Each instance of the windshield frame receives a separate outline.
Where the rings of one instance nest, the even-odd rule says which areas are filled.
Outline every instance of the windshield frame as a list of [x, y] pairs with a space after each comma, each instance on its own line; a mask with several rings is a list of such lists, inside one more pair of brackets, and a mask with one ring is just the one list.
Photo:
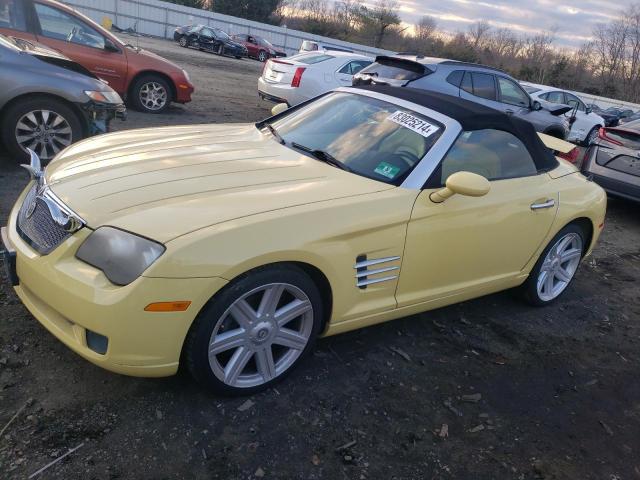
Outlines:
[[[352, 87], [341, 87], [304, 102], [255, 124], [258, 129], [262, 130], [266, 124], [271, 124], [287, 116], [313, 102], [327, 95], [338, 92], [371, 97], [397, 106], [427, 117], [440, 123], [444, 127], [442, 132], [433, 145], [411, 170], [398, 187], [417, 190], [423, 189], [426, 182], [458, 136], [462, 132], [462, 128], [458, 121], [432, 109], [392, 96], [369, 90], [364, 90]], [[371, 178], [356, 172], [350, 173], [366, 178]], [[286, 147], [299, 151], [287, 144]], [[382, 182], [392, 186], [393, 183]]]

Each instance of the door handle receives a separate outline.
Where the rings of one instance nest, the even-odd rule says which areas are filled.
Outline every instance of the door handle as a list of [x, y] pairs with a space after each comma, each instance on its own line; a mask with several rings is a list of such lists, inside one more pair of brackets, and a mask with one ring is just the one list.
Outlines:
[[545, 201], [540, 203], [534, 203], [530, 205], [531, 210], [535, 210], [551, 208], [555, 206], [555, 200], [553, 199], [549, 199]]
[[509, 115], [513, 115], [514, 113], [514, 111], [510, 109], [506, 109], [508, 110], [505, 110], [505, 113]]

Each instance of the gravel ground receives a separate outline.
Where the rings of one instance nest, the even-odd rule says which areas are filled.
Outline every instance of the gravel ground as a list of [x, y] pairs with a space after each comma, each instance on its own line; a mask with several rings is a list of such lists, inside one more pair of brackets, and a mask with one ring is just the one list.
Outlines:
[[[319, 341], [317, 350], [283, 384], [248, 399], [217, 398], [201, 390], [184, 373], [168, 379], [136, 379], [108, 373], [79, 358], [46, 332], [21, 304], [11, 289], [2, 283], [0, 293], [0, 478], [25, 478], [74, 448], [81, 447], [36, 477], [62, 479], [245, 479], [254, 478], [295, 479], [640, 479], [640, 299], [640, 218], [637, 205], [611, 198], [606, 228], [592, 257], [583, 264], [569, 292], [555, 305], [541, 309], [526, 307], [506, 292]], [[198, 90], [191, 104], [173, 107], [164, 116], [133, 113], [119, 128], [185, 123], [255, 121], [267, 115], [269, 105], [257, 100], [254, 84], [262, 66], [254, 61], [229, 59], [180, 48], [168, 42], [141, 38], [139, 43], [175, 61], [189, 70]], [[25, 172], [12, 166], [0, 168], [0, 216], [5, 219], [26, 178]]]

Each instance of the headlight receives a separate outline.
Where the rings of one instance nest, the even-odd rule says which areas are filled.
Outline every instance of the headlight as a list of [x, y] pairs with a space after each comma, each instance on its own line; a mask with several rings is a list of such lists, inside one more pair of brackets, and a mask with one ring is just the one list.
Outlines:
[[96, 230], [85, 240], [76, 253], [77, 258], [101, 270], [112, 283], [123, 286], [129, 284], [139, 277], [148, 268], [164, 253], [165, 247], [158, 243], [131, 233], [111, 227], [101, 227]]
[[187, 71], [183, 69], [182, 72], [188, 82], [191, 83], [190, 77]]
[[115, 104], [119, 104], [123, 103], [123, 101], [119, 94], [114, 91], [85, 91], [84, 93], [91, 99], [97, 102], [104, 103]]

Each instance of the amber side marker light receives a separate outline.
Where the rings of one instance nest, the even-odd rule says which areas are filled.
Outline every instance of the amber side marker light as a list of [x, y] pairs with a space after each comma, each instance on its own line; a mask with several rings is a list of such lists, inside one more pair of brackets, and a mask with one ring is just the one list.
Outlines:
[[177, 312], [186, 311], [190, 305], [192, 301], [175, 301], [171, 302], [160, 302], [152, 303], [146, 306], [143, 310], [150, 312]]

